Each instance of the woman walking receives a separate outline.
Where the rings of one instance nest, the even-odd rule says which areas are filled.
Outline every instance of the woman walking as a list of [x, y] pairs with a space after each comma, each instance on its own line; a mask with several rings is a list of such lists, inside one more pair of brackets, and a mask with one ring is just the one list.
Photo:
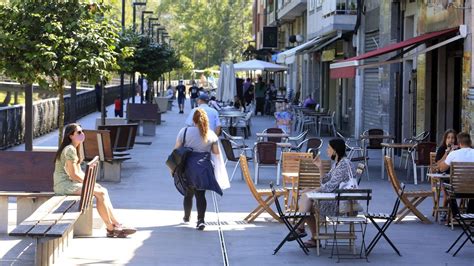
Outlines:
[[196, 202], [198, 214], [198, 219], [196, 229], [200, 230], [204, 230], [205, 226], [205, 221], [204, 221], [207, 204], [205, 194], [206, 190], [211, 190], [221, 195], [223, 194], [214, 174], [214, 168], [211, 162], [211, 153], [219, 156], [218, 137], [213, 131], [209, 129], [209, 121], [206, 113], [203, 109], [199, 108], [194, 113], [193, 118], [194, 126], [181, 129], [177, 137], [175, 148], [180, 148], [183, 144], [193, 150], [188, 156], [186, 160], [184, 174], [187, 179], [188, 185], [183, 203], [184, 209], [184, 214], [183, 221], [187, 223], [190, 219], [190, 216], [193, 203], [193, 197], [196, 197]]
[[[79, 148], [85, 138], [84, 132], [79, 124], [73, 123], [66, 126], [62, 142], [56, 154], [55, 160], [54, 183], [54, 193], [61, 195], [81, 195], [83, 182], [85, 174], [82, 170], [80, 165], [83, 160], [79, 155]], [[96, 199], [96, 206], [99, 214], [106, 226], [106, 237], [117, 237], [122, 238], [127, 236], [136, 232], [135, 228], [124, 227], [115, 217], [113, 211], [113, 207], [109, 197], [107, 189], [96, 183], [94, 190], [94, 195]]]

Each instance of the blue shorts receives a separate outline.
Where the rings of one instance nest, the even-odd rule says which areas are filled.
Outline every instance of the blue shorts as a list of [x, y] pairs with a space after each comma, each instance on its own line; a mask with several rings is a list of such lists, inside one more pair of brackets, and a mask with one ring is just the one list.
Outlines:
[[177, 102], [178, 100], [178, 104], [184, 104], [185, 100], [185, 97], [178, 97]]

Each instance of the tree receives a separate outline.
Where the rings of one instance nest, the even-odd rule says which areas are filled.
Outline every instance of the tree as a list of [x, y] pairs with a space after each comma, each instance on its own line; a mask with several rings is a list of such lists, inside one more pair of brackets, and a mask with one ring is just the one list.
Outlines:
[[191, 59], [194, 64], [197, 68], [202, 69], [215, 65], [220, 65], [222, 61], [239, 61], [242, 57], [243, 52], [251, 39], [252, 7], [253, 1], [245, 0], [223, 0], [219, 1], [209, 0], [194, 1], [186, 0], [162, 0], [157, 10], [158, 14], [161, 19], [160, 23], [164, 24], [174, 39], [174, 43], [178, 46], [180, 53]]
[[84, 4], [77, 0], [60, 2], [55, 0], [36, 1], [32, 0], [16, 1], [8, 6], [0, 6], [0, 62], [0, 66], [8, 76], [15, 78], [23, 84], [37, 82], [44, 87], [48, 86], [58, 93], [59, 101], [59, 142], [61, 142], [64, 124], [64, 85], [66, 80], [72, 82], [84, 80], [94, 83], [103, 78], [107, 78], [112, 71], [118, 70], [117, 59], [120, 55], [117, 51], [119, 28], [107, 18], [108, 7], [101, 4]]

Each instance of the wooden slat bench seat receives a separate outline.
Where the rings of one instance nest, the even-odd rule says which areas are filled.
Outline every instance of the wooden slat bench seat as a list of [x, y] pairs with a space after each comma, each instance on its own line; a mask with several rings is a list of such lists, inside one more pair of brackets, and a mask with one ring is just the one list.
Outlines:
[[112, 151], [112, 148], [110, 135], [110, 131], [106, 130], [84, 130], [86, 138], [82, 145], [83, 149], [84, 155], [85, 160], [90, 160], [96, 156], [99, 156], [99, 159], [102, 165], [103, 172], [101, 174], [102, 179], [105, 181], [121, 182], [121, 171], [122, 163], [127, 160], [131, 159], [128, 153], [124, 152], [117, 154]]
[[8, 202], [9, 198], [16, 198], [17, 206], [17, 224], [33, 213], [39, 206], [53, 196], [54, 196], [53, 187], [54, 162], [55, 152], [8, 151], [0, 151], [0, 234], [8, 232]]
[[110, 130], [110, 136], [111, 140], [112, 148], [114, 152], [123, 151], [133, 149], [138, 129], [138, 124], [127, 124], [123, 125], [102, 125], [98, 126], [98, 130]]
[[162, 116], [158, 112], [158, 104], [132, 104], [128, 103], [127, 106], [127, 121], [132, 122], [139, 121], [142, 125], [142, 135], [147, 136], [155, 136], [156, 128], [156, 124], [158, 119], [158, 115]]
[[92, 236], [92, 205], [93, 193], [99, 167], [99, 158], [95, 157], [92, 161], [87, 164], [86, 173], [84, 179], [82, 191], [80, 196], [54, 196], [41, 205], [38, 209], [14, 229], [9, 235], [17, 237], [30, 237], [35, 239], [36, 244], [35, 265], [50, 265], [54, 263], [58, 256], [60, 251], [64, 250], [73, 236]]

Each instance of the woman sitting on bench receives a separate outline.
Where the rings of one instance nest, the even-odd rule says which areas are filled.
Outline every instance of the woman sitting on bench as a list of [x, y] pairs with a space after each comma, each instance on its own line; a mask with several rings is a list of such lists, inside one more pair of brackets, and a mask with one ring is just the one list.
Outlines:
[[[54, 193], [62, 195], [81, 195], [82, 184], [85, 174], [82, 170], [80, 165], [84, 158], [80, 158], [78, 150], [80, 145], [84, 140], [85, 136], [80, 125], [75, 123], [66, 125], [63, 140], [56, 154], [55, 160], [54, 183]], [[118, 222], [114, 216], [113, 211], [113, 207], [109, 197], [107, 189], [96, 183], [94, 190], [94, 195], [96, 198], [96, 203], [97, 211], [107, 227], [107, 237], [116, 237], [123, 238], [136, 232], [136, 228], [131, 228], [125, 227]]]

